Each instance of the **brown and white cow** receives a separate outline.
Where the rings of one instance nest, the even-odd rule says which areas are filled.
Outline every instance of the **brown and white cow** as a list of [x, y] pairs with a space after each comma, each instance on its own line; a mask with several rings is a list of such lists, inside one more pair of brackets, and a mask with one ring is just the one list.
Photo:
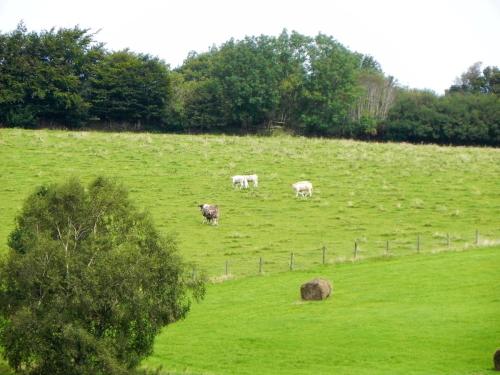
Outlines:
[[199, 207], [204, 218], [204, 222], [207, 222], [211, 224], [218, 225], [219, 211], [219, 209], [217, 205], [207, 204], [201, 204], [203, 205], [199, 205]]

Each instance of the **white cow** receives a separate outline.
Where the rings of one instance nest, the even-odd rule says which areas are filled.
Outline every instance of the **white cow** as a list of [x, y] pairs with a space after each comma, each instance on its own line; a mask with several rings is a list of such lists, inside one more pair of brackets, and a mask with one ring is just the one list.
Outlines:
[[240, 189], [243, 188], [248, 188], [248, 183], [247, 176], [243, 175], [234, 175], [236, 176], [232, 176], [232, 183], [233, 187], [239, 185]]
[[307, 195], [312, 196], [313, 187], [311, 182], [307, 181], [300, 181], [293, 184], [292, 185], [293, 188], [296, 193], [296, 198], [300, 194], [301, 196], [305, 196]]
[[243, 176], [246, 177], [247, 182], [253, 182], [253, 186], [256, 187], [258, 187], [258, 175], [254, 174], [250, 175]]

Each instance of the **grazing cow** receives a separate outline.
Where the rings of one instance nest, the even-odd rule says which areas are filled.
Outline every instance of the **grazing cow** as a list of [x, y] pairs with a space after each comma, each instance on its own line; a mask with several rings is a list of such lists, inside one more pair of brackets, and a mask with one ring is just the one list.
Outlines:
[[240, 189], [243, 188], [248, 188], [248, 183], [247, 176], [241, 175], [234, 175], [236, 176], [232, 176], [232, 183], [233, 187], [239, 185]]
[[253, 186], [256, 187], [258, 187], [258, 176], [255, 174], [251, 174], [253, 175], [247, 175], [243, 177], [246, 177], [247, 182], [253, 182]]
[[218, 225], [219, 211], [218, 207], [217, 205], [205, 204], [201, 204], [203, 205], [199, 205], [199, 207], [204, 218], [203, 222], [207, 222], [213, 224]]
[[300, 194], [301, 196], [305, 196], [307, 195], [312, 196], [312, 192], [313, 188], [312, 183], [308, 181], [301, 181], [294, 183], [292, 186], [296, 193], [296, 198]]

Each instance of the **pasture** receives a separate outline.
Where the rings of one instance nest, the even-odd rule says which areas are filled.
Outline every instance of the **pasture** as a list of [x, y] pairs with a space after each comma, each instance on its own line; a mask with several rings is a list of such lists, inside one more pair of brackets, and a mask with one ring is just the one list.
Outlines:
[[[294, 268], [305, 269], [322, 263], [322, 246], [326, 247], [326, 263], [353, 258], [354, 240], [358, 243], [358, 259], [384, 254], [389, 240], [390, 254], [405, 255], [416, 251], [418, 235], [422, 253], [448, 248], [448, 235], [451, 249], [474, 245], [476, 229], [481, 243], [494, 243], [500, 236], [500, 150], [488, 148], [444, 147], [425, 145], [366, 143], [345, 140], [310, 139], [291, 137], [250, 137], [49, 131], [35, 131], [0, 129], [0, 253], [5, 252], [7, 239], [25, 197], [38, 185], [64, 180], [69, 176], [78, 176], [85, 182], [101, 174], [115, 177], [129, 188], [131, 197], [137, 205], [150, 211], [161, 231], [176, 235], [183, 256], [211, 276], [222, 276], [226, 271], [236, 277], [259, 273], [259, 258], [263, 259], [263, 272], [285, 271], [289, 268], [290, 253], [294, 251]], [[220, 208], [219, 226], [203, 225], [198, 204], [215, 202]], [[231, 175], [252, 173], [259, 174], [259, 187], [240, 190], [231, 186]], [[291, 183], [308, 179], [315, 185], [312, 198], [295, 198]]]
[[[186, 320], [168, 327], [157, 340], [154, 354], [142, 364], [146, 369], [163, 368], [185, 374], [310, 374], [384, 374], [388, 373], [413, 374], [443, 373], [454, 374], [488, 374], [493, 350], [500, 345], [500, 301], [498, 297], [500, 240], [500, 149], [438, 146], [430, 145], [389, 144], [291, 137], [250, 137], [49, 131], [0, 129], [0, 254], [6, 253], [7, 239], [24, 199], [36, 186], [78, 176], [84, 183], [99, 175], [113, 176], [129, 188], [131, 199], [140, 207], [150, 211], [159, 229], [176, 237], [183, 257], [215, 281], [236, 278], [230, 282], [209, 284], [206, 301], [195, 305]], [[322, 303], [300, 303], [298, 291], [300, 284], [318, 275], [334, 280], [334, 297]], [[198, 204], [214, 203], [220, 207], [219, 226], [203, 224]], [[259, 174], [259, 188], [234, 189], [230, 176], [254, 173]], [[306, 179], [315, 185], [312, 197], [296, 197], [291, 184]], [[289, 272], [290, 252], [294, 253], [294, 272]], [[357, 244], [357, 262], [351, 262], [355, 240]], [[257, 276], [260, 257], [263, 261], [263, 275]], [[321, 265], [323, 246], [326, 250], [325, 265]], [[0, 360], [0, 372], [6, 371]]]
[[[257, 276], [210, 286], [205, 302], [194, 305], [187, 319], [166, 328], [156, 341], [154, 352], [143, 364], [144, 368], [154, 369], [160, 367], [182, 374], [340, 374], [347, 375], [402, 374], [409, 375], [446, 374], [476, 375], [493, 373], [493, 352], [500, 347], [500, 296], [498, 292], [500, 252], [499, 246], [492, 248], [373, 260], [316, 267], [307, 271], [287, 272], [266, 276]], [[333, 282], [333, 296], [321, 302], [301, 302], [299, 288], [301, 284], [317, 276], [326, 277]]]

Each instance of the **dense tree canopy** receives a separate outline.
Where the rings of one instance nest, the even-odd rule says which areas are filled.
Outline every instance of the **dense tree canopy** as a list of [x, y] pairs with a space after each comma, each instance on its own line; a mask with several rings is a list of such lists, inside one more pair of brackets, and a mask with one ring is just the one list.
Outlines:
[[312, 37], [285, 30], [278, 36], [250, 36], [240, 40], [232, 39], [203, 53], [190, 52], [182, 65], [173, 71], [162, 61], [154, 57], [129, 51], [108, 51], [86, 30], [78, 28], [30, 32], [21, 24], [14, 32], [0, 35], [0, 125], [33, 127], [42, 126], [134, 128], [140, 130], [200, 132], [263, 133], [276, 126], [292, 134], [299, 134], [385, 140], [463, 144], [498, 144], [498, 104], [500, 73], [498, 67], [489, 66], [482, 69], [481, 63], [472, 64], [441, 97], [429, 92], [398, 87], [396, 79], [385, 75], [379, 63], [371, 56], [351, 51], [331, 37], [322, 34]]
[[303, 100], [303, 110], [302, 119], [307, 133], [341, 136], [345, 135], [345, 126], [348, 122], [348, 116], [349, 110], [354, 103], [355, 95], [358, 62], [355, 55], [330, 37], [320, 34], [315, 38], [314, 42], [308, 52], [308, 56], [305, 86], [305, 92]]
[[394, 105], [389, 111], [387, 119], [380, 123], [378, 130], [383, 139], [402, 141], [443, 143], [448, 144], [467, 144], [500, 145], [500, 96], [492, 92], [483, 93], [479, 92], [461, 91], [454, 89], [450, 89], [445, 96], [439, 96], [429, 91], [413, 90], [399, 90]]
[[157, 59], [147, 55], [137, 55], [126, 50], [107, 54], [96, 68], [94, 77], [91, 78], [90, 93], [92, 105], [90, 114], [104, 121], [129, 122], [139, 125], [143, 122], [147, 124], [154, 124], [160, 127], [164, 125], [168, 106], [168, 101], [171, 97], [171, 87], [168, 68]]
[[312, 39], [294, 32], [290, 35], [285, 31], [278, 37], [248, 37], [240, 41], [231, 40], [205, 54], [191, 54], [183, 65], [178, 70], [185, 78], [184, 83], [191, 94], [186, 96], [186, 120], [192, 130], [198, 120], [198, 128], [203, 126], [199, 121], [205, 120], [215, 128], [242, 129], [246, 132], [261, 129], [270, 123], [276, 122], [292, 130], [313, 134], [342, 135], [342, 127], [348, 119], [349, 109], [356, 97], [356, 81], [359, 68], [359, 56], [349, 51], [332, 38], [321, 34]]
[[78, 125], [86, 119], [91, 105], [88, 96], [88, 85], [97, 61], [101, 59], [103, 53], [102, 46], [93, 42], [87, 31], [76, 28], [45, 31], [38, 34], [33, 32], [28, 33], [24, 25], [20, 24], [16, 30], [9, 34], [0, 34], [0, 122], [9, 125], [35, 126], [41, 122]]
[[171, 238], [162, 237], [155, 228], [149, 215], [136, 209], [130, 201], [124, 188], [106, 178], [97, 178], [86, 188], [76, 179], [66, 183], [41, 187], [28, 197], [9, 240], [10, 252], [6, 260], [0, 264], [0, 323], [0, 343], [3, 348], [3, 354], [13, 368], [25, 374], [50, 375], [101, 375], [124, 374], [138, 364], [141, 359], [151, 353], [154, 338], [162, 327], [184, 317], [189, 310], [191, 294], [200, 298], [203, 294], [203, 283], [186, 276], [184, 265]]
[[82, 125], [92, 118], [104, 121], [129, 122], [133, 124], [153, 124], [159, 127], [163, 126], [171, 96], [171, 92], [168, 67], [158, 59], [145, 55], [137, 55], [129, 51], [111, 52], [105, 51], [102, 45], [93, 40], [94, 36], [84, 29], [75, 28], [44, 31], [40, 33], [28, 32], [21, 23], [16, 30], [8, 34], [0, 34], [0, 122], [8, 126], [22, 126], [35, 127], [41, 125], [76, 127]]

